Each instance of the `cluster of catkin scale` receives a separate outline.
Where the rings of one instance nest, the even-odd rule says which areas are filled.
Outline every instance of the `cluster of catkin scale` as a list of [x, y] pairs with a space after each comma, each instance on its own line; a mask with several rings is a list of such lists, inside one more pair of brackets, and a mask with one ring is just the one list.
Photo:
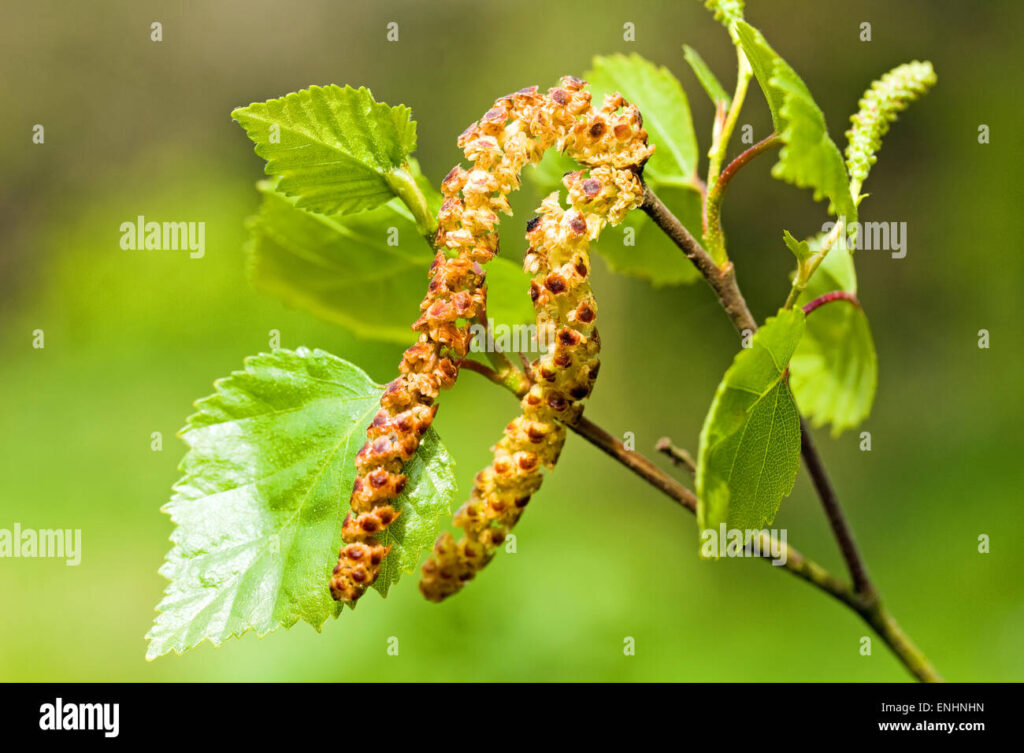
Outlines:
[[848, 145], [846, 151], [846, 162], [850, 176], [856, 188], [854, 199], [876, 160], [883, 136], [888, 132], [891, 123], [897, 119], [898, 113], [906, 109], [909, 103], [920, 98], [938, 80], [930, 61], [913, 61], [893, 68], [870, 86], [859, 102], [858, 112], [851, 116], [852, 127], [847, 131]]
[[367, 430], [368, 440], [356, 457], [357, 474], [342, 532], [343, 543], [329, 584], [334, 599], [354, 603], [376, 579], [389, 550], [375, 538], [400, 514], [391, 503], [403, 490], [407, 481], [401, 469], [414, 455], [436, 412], [434, 401], [441, 390], [453, 386], [470, 343], [469, 323], [485, 309], [484, 266], [498, 251], [498, 212], [510, 213], [507, 195], [518, 187], [523, 167], [538, 162], [546, 150], [562, 142], [590, 106], [590, 96], [579, 79], [564, 78], [560, 86], [542, 94], [534, 86], [499, 99], [483, 118], [460, 136], [459, 145], [473, 165], [468, 171], [457, 165], [442, 182], [444, 201], [438, 217], [437, 254], [431, 267], [429, 289], [421, 304], [422, 316], [412, 325], [420, 339], [403, 354], [399, 377], [389, 384], [381, 400], [381, 407]]
[[492, 448], [494, 462], [477, 475], [471, 498], [457, 513], [454, 521], [465, 533], [458, 541], [447, 532], [435, 542], [434, 553], [423, 566], [420, 590], [427, 599], [437, 602], [455, 593], [490, 561], [542, 481], [541, 469], [554, 467], [565, 440], [565, 426], [582, 412], [581, 401], [591, 393], [598, 371], [599, 338], [595, 325], [597, 307], [589, 285], [590, 244], [607, 224], [619, 224], [628, 212], [643, 202], [643, 187], [639, 177], [640, 168], [652, 153], [639, 111], [617, 95], [608, 96], [600, 110], [588, 109], [566, 135], [560, 147], [586, 168], [563, 176], [571, 208], [563, 211], [557, 191], [543, 200], [538, 216], [527, 224], [528, 247], [523, 266], [533, 277], [529, 291], [536, 310], [538, 336], [545, 352], [530, 365], [531, 388], [521, 401], [522, 414], [506, 426], [503, 438]]

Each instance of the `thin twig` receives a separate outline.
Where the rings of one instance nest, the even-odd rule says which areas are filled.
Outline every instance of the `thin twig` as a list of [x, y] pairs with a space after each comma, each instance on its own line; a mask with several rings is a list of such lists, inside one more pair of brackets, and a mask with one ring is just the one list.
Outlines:
[[645, 185], [642, 208], [685, 254], [699, 271], [712, 289], [739, 331], [756, 332], [757, 326], [736, 283], [734, 270], [730, 261], [721, 269], [700, 244], [664, 204], [648, 185]]
[[732, 179], [740, 169], [757, 156], [773, 148], [781, 146], [782, 142], [776, 133], [772, 134], [748, 148], [731, 161], [722, 171], [716, 184], [715, 192], [720, 198], [724, 196], [727, 187]]
[[[665, 473], [644, 456], [627, 448], [619, 441], [602, 428], [583, 416], [568, 425], [570, 429], [609, 455], [692, 513], [696, 514], [697, 498], [693, 492]], [[848, 586], [817, 563], [808, 559], [788, 544], [777, 542], [775, 546], [781, 546], [779, 566], [854, 608], [859, 604], [859, 598]], [[774, 561], [767, 547], [761, 547], [761, 558], [768, 563]]]
[[692, 474], [696, 472], [696, 465], [692, 456], [688, 451], [673, 444], [670, 438], [666, 436], [659, 439], [655, 445], [655, 449], [664, 454], [678, 467], [683, 468]]
[[[825, 510], [851, 574], [866, 579], [866, 570], [844, 516], [835, 512], [838, 507], [838, 498], [825, 472], [807, 427], [802, 422], [802, 454]], [[705, 272], [705, 267], [694, 262], [698, 269], [703, 273], [739, 332], [756, 332], [758, 326], [744, 299], [733, 274], [720, 275], [718, 266], [710, 270], [711, 278]], [[663, 204], [650, 187], [646, 185], [644, 208], [651, 207], [649, 214], [663, 231], [675, 242], [691, 260], [708, 257], [699, 244], [669, 209]], [[868, 594], [874, 590], [868, 579], [857, 584]], [[728, 269], [732, 273], [731, 261]]]
[[498, 385], [505, 386], [505, 382], [499, 373], [492, 368], [482, 363], [467, 358], [458, 362], [458, 368], [468, 370], [481, 375]]
[[877, 600], [877, 592], [866, 572], [866, 566], [860, 554], [849, 525], [816, 447], [813, 443], [809, 428], [801, 417], [801, 450], [808, 472], [825, 511], [843, 557], [847, 565], [857, 593], [869, 600]]
[[585, 417], [581, 416], [573, 422], [566, 424], [570, 429], [587, 440], [692, 512], [696, 512], [697, 499], [693, 492], [662, 471], [646, 457], [628, 449], [617, 439]]
[[[917, 679], [924, 682], [942, 682], [941, 677], [927, 659], [884, 608], [876, 596], [857, 592], [813, 560], [807, 558], [788, 544], [776, 542], [778, 558], [774, 561], [768, 546], [760, 547], [761, 559], [767, 563], [779, 562], [781, 568], [832, 596], [858, 613], [878, 634]], [[691, 512], [695, 514], [697, 501], [693, 492], [657, 468], [649, 459], [627, 448], [601, 427], [582, 416], [568, 425], [570, 429], [609, 455]]]
[[[696, 513], [697, 499], [693, 492], [665, 473], [644, 456], [627, 448], [605, 430], [588, 419], [582, 416], [574, 422], [567, 424], [570, 429], [612, 457], [646, 481], [666, 494], [692, 513]], [[842, 602], [860, 612], [865, 607], [860, 598], [851, 588], [814, 561], [805, 557], [793, 547], [783, 544], [785, 555], [779, 559], [785, 559], [784, 569], [827, 592]], [[766, 560], [771, 561], [770, 556], [762, 555]]]
[[[877, 591], [869, 578], [862, 558], [806, 424], [801, 420], [801, 451], [813, 483], [854, 583], [851, 600], [842, 599], [863, 617], [883, 638], [909, 670], [921, 681], [937, 681], [941, 678], [925, 657], [902, 631], [881, 604]], [[731, 262], [721, 269], [712, 262], [709, 269], [710, 256], [649, 187], [645, 186], [644, 210], [676, 244], [704, 276], [738, 330], [757, 331], [757, 325], [738, 287]]]
[[716, 118], [713, 136], [713, 144], [709, 154], [709, 160], [707, 186], [711, 191], [720, 176], [720, 171], [730, 139], [742, 109], [753, 71], [741, 46], [737, 43], [736, 48], [738, 68], [736, 87], [727, 112], [723, 120]]
[[495, 348], [488, 348], [487, 344], [493, 342], [490, 321], [487, 314], [486, 303], [478, 313], [475, 319], [476, 323], [484, 328], [484, 338], [483, 349], [497, 372], [502, 373], [516, 369], [513, 363], [504, 352]]
[[530, 385], [529, 370], [525, 357], [520, 353], [519, 357], [523, 364], [523, 370], [519, 369], [503, 351], [497, 348], [486, 347], [493, 342], [493, 338], [490, 321], [487, 315], [485, 306], [476, 317], [476, 322], [484, 328], [484, 348], [486, 356], [492, 365], [493, 369], [467, 358], [460, 361], [460, 368], [467, 368], [485, 376], [495, 383], [505, 386], [514, 392], [524, 394]]
[[[646, 457], [628, 448], [604, 429], [587, 418], [580, 415], [576, 420], [566, 423], [566, 427], [598, 448], [692, 513], [696, 513], [697, 499], [693, 492], [660, 469]], [[809, 560], [792, 547], [784, 545], [786, 551], [784, 568], [804, 580], [826, 591], [839, 600], [850, 605], [857, 603], [858, 597], [845, 584], [814, 561]], [[476, 361], [465, 361], [462, 366], [508, 389], [521, 398], [526, 390], [517, 391], [509, 386], [496, 371]]]

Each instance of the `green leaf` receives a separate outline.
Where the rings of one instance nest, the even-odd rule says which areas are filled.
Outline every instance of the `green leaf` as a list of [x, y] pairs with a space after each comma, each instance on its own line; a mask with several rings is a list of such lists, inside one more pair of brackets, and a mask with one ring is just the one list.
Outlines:
[[628, 56], [620, 55], [594, 57], [592, 69], [584, 76], [592, 85], [595, 104], [599, 105], [602, 95], [618, 91], [640, 109], [650, 142], [656, 146], [656, 150], [643, 169], [646, 177], [664, 186], [695, 186], [698, 154], [697, 143], [687, 97], [678, 79], [668, 69], [658, 66], [635, 53]]
[[719, 102], [724, 102], [727, 109], [731, 104], [731, 98], [700, 55], [688, 45], [683, 46], [685, 60], [688, 63], [712, 102], [716, 107]]
[[698, 525], [701, 531], [725, 524], [728, 529], [759, 530], [773, 520], [782, 500], [792, 489], [799, 466], [800, 446], [800, 418], [786, 378], [789, 361], [803, 334], [805, 316], [800, 308], [792, 310], [781, 310], [754, 335], [750, 346], [738, 353], [719, 386], [701, 432], [696, 477]]
[[[857, 282], [853, 254], [853, 243], [848, 244], [850, 249], [843, 249], [841, 239], [825, 257], [816, 271], [809, 281], [804, 293], [805, 303], [823, 294], [836, 290], [841, 290], [855, 294], [857, 293]], [[813, 253], [819, 252], [828, 231], [816, 235], [807, 241], [800, 242]], [[831, 230], [831, 223], [827, 223], [825, 227]]]
[[[378, 409], [382, 388], [355, 366], [323, 351], [279, 350], [246, 359], [245, 368], [216, 383], [217, 392], [199, 401], [181, 435], [189, 449], [180, 466], [184, 474], [165, 509], [177, 527], [171, 537], [173, 545], [160, 572], [171, 581], [149, 634], [148, 660], [173, 650], [179, 653], [207, 639], [215, 645], [253, 629], [260, 636], [303, 619], [319, 631], [326, 620], [342, 611], [329, 592], [328, 581], [337, 556], [342, 525], [355, 474], [354, 456], [365, 441], [365, 429]], [[384, 538], [393, 547], [385, 569], [374, 586], [384, 595], [402, 571], [411, 572], [422, 552], [431, 546], [440, 528], [439, 517], [449, 511], [455, 488], [452, 461], [433, 429], [426, 434], [417, 455], [405, 467], [409, 485], [395, 504], [402, 512]]]
[[376, 207], [396, 196], [388, 178], [402, 169], [416, 145], [416, 124], [411, 119], [411, 111], [405, 106], [392, 107], [374, 100], [368, 89], [332, 86], [315, 86], [275, 99], [234, 110], [232, 114], [256, 145], [255, 153], [267, 160], [266, 173], [279, 178], [278, 189], [285, 194], [297, 198], [299, 207], [322, 213], [352, 213]]
[[778, 161], [772, 169], [772, 176], [802, 188], [812, 188], [815, 200], [827, 197], [834, 211], [852, 223], [856, 221], [856, 211], [842, 154], [829, 135], [824, 116], [805, 84], [792, 68], [769, 46], [760, 32], [745, 22], [739, 22], [736, 26], [739, 40], [768, 102], [776, 132], [784, 143]]
[[[345, 327], [360, 336], [407, 345], [415, 339], [409, 325], [419, 316], [418, 304], [426, 290], [429, 268], [434, 256], [417, 229], [411, 213], [398, 198], [380, 207], [353, 215], [322, 215], [299, 209], [295, 200], [276, 191], [268, 180], [258, 185], [263, 197], [260, 213], [249, 221], [250, 238], [247, 247], [249, 277], [255, 287], [282, 299], [286, 303]], [[488, 264], [488, 314], [501, 324], [510, 325], [534, 322], [534, 312], [528, 296], [529, 280], [519, 265], [499, 257]], [[439, 204], [440, 196], [432, 187], [421, 185], [431, 205]]]
[[814, 252], [807, 241], [798, 241], [788, 230], [784, 230], [784, 241], [789, 249], [790, 249], [800, 263], [814, 254]]
[[[877, 386], [877, 358], [868, 320], [862, 309], [844, 301], [836, 301], [818, 308], [808, 316], [805, 334], [791, 360], [791, 385], [798, 404], [815, 427], [832, 424], [832, 436], [839, 436], [844, 430], [857, 427], [870, 414]], [[824, 259], [798, 301], [800, 306], [826, 293], [838, 290], [857, 293], [853, 258], [849, 252], [834, 248]], [[812, 241], [812, 246], [820, 246], [820, 237]]]

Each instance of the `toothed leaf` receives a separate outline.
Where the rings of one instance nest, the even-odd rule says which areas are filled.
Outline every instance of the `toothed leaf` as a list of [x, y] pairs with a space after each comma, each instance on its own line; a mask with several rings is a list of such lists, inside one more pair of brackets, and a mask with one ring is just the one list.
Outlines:
[[829, 136], [825, 118], [802, 79], [768, 44], [759, 30], [744, 22], [739, 22], [736, 27], [739, 40], [768, 102], [776, 132], [783, 142], [778, 161], [771, 170], [774, 177], [802, 188], [813, 189], [815, 201], [826, 197], [834, 211], [851, 222], [856, 222], [856, 211], [843, 158], [838, 148]]
[[655, 145], [655, 152], [643, 168], [647, 178], [663, 186], [695, 186], [698, 151], [688, 100], [679, 80], [666, 67], [661, 67], [635, 53], [630, 55], [599, 56], [594, 58], [592, 69], [585, 74], [595, 95], [595, 104], [599, 104], [605, 94], [617, 92], [638, 107], [643, 117], [643, 127], [648, 132], [650, 144]]
[[[261, 636], [303, 620], [319, 630], [327, 619], [340, 614], [341, 605], [331, 598], [328, 584], [340, 543], [340, 533], [355, 475], [355, 456], [365, 440], [365, 429], [378, 409], [382, 388], [355, 366], [324, 351], [280, 350], [246, 359], [245, 368], [216, 383], [216, 393], [199, 401], [181, 435], [189, 449], [180, 465], [184, 474], [164, 508], [176, 526], [171, 538], [173, 545], [160, 572], [170, 581], [149, 634], [148, 659], [170, 652], [181, 652], [207, 639], [215, 645], [251, 630]], [[417, 455], [406, 464], [407, 488], [395, 504], [401, 513], [380, 539], [393, 547], [374, 587], [384, 596], [402, 572], [410, 572], [438, 534], [441, 516], [448, 514], [455, 491], [452, 460], [432, 429], [425, 435]]]
[[718, 388], [700, 435], [696, 479], [698, 524], [700, 531], [719, 528], [724, 522], [728, 529], [757, 530], [772, 522], [783, 498], [791, 492], [799, 465], [800, 445], [799, 415], [787, 379], [787, 367], [803, 333], [805, 317], [801, 309], [781, 310], [753, 335], [750, 347], [739, 351]]
[[401, 105], [392, 107], [374, 100], [369, 89], [332, 86], [315, 86], [278, 98], [236, 109], [231, 113], [255, 144], [255, 153], [267, 160], [266, 173], [279, 178], [277, 187], [284, 194], [296, 198], [300, 208], [323, 213], [352, 213], [379, 206], [396, 196], [388, 177], [403, 167], [416, 146], [416, 126], [409, 108]]

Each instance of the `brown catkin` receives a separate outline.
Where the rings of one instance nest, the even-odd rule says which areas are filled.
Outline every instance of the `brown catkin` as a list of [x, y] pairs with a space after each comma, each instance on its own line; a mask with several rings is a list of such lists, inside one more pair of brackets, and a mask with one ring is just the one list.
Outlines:
[[399, 377], [389, 384], [381, 399], [381, 407], [367, 430], [368, 440], [356, 456], [357, 473], [342, 533], [343, 544], [329, 585], [334, 599], [354, 603], [375, 580], [389, 550], [375, 538], [400, 514], [391, 503], [404, 490], [407, 480], [401, 471], [415, 453], [437, 410], [434, 402], [440, 390], [452, 387], [458, 375], [460, 361], [466, 356], [471, 336], [470, 322], [485, 309], [484, 265], [498, 253], [498, 212], [510, 213], [508, 194], [519, 187], [521, 170], [528, 164], [538, 162], [548, 148], [564, 142], [590, 108], [590, 94], [582, 90], [584, 82], [568, 76], [544, 95], [534, 86], [499, 99], [487, 113], [461, 135], [458, 142], [472, 166], [468, 171], [457, 165], [442, 182], [443, 203], [438, 218], [435, 259], [431, 267], [429, 287], [413, 329], [419, 333], [418, 341], [403, 354]]
[[533, 277], [530, 287], [543, 354], [530, 365], [531, 388], [521, 401], [522, 414], [506, 426], [503, 438], [492, 448], [494, 462], [478, 474], [470, 500], [459, 509], [453, 522], [465, 531], [458, 541], [447, 532], [436, 541], [433, 554], [423, 566], [420, 590], [429, 601], [440, 601], [453, 594], [487, 564], [542, 482], [541, 467], [553, 468], [565, 441], [565, 424], [577, 418], [582, 410], [581, 401], [590, 394], [598, 373], [599, 336], [595, 327], [597, 307], [589, 285], [590, 244], [607, 224], [617, 224], [644, 199], [639, 170], [652, 153], [639, 111], [617, 95], [608, 95], [599, 111], [587, 107], [557, 145], [583, 165], [584, 169], [563, 176], [571, 208], [563, 211], [556, 191], [543, 200], [538, 217], [528, 223], [524, 267]]

